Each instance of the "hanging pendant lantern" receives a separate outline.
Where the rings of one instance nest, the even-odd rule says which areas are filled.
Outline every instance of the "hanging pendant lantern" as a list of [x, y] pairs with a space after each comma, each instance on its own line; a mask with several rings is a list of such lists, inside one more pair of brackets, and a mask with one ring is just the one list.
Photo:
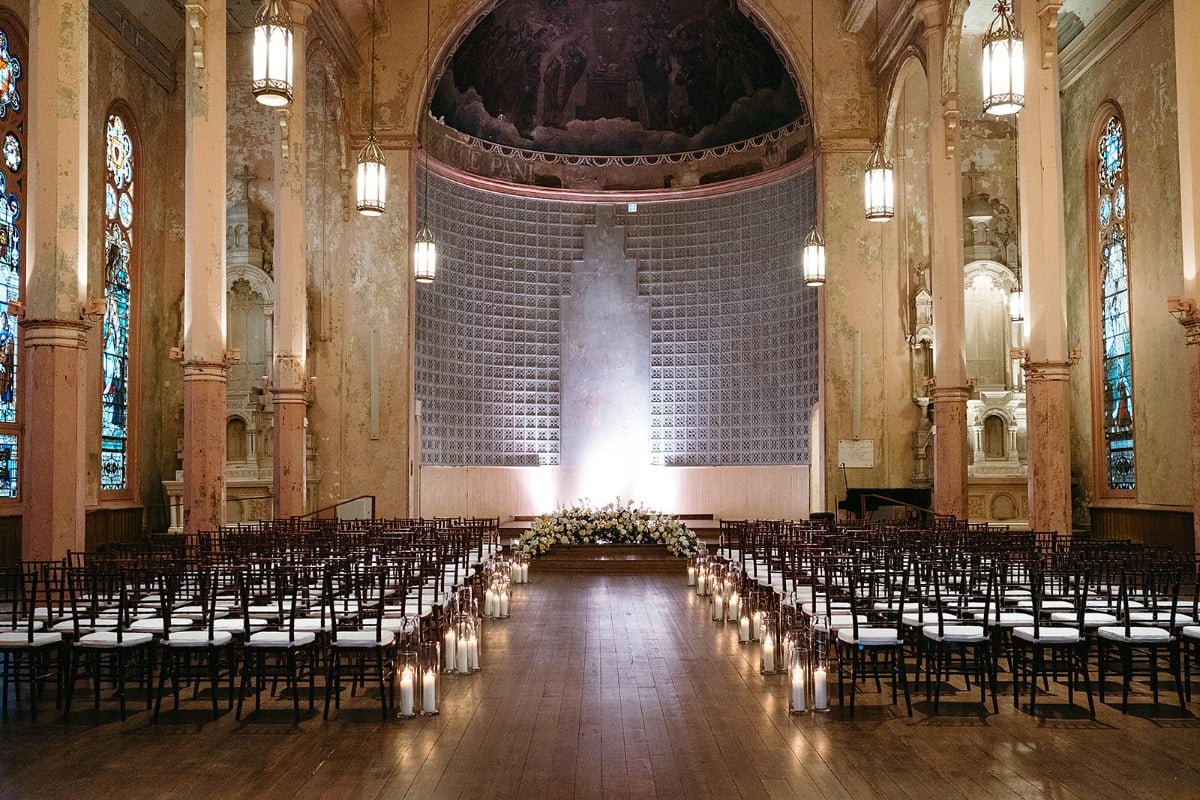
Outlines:
[[293, 81], [293, 36], [292, 21], [283, 0], [265, 0], [256, 17], [254, 33], [252, 93], [261, 104], [276, 107], [285, 106], [292, 101]]
[[428, 225], [423, 223], [417, 234], [414, 247], [414, 280], [419, 283], [430, 283], [434, 281], [436, 273], [437, 251], [436, 241]]
[[356, 207], [359, 213], [365, 216], [378, 216], [384, 213], [386, 205], [386, 163], [373, 131], [370, 131], [366, 145], [359, 153], [357, 171], [357, 192]]
[[894, 217], [894, 166], [884, 153], [882, 143], [877, 141], [865, 168], [864, 177], [864, 195], [866, 219], [870, 221], [882, 222], [890, 220]]
[[802, 271], [806, 286], [823, 286], [826, 279], [826, 264], [825, 243], [815, 224], [805, 238], [802, 254]]
[[982, 80], [984, 112], [998, 116], [1015, 114], [1023, 108], [1025, 101], [1023, 43], [1022, 34], [1016, 29], [1006, 0], [1000, 0], [995, 7], [997, 14], [983, 39]]
[[1009, 300], [1009, 308], [1010, 320], [1013, 322], [1021, 322], [1024, 318], [1024, 295], [1021, 287], [1019, 284], [1010, 291]]

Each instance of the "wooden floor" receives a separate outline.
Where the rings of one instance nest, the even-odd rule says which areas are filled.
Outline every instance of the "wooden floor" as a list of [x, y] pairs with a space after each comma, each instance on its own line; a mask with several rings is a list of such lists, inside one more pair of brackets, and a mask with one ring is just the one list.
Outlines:
[[954, 696], [935, 717], [921, 696], [911, 719], [870, 689], [852, 722], [837, 705], [830, 714], [788, 717], [783, 676], [761, 677], [752, 665], [756, 650], [736, 644], [733, 629], [711, 623], [697, 598], [674, 576], [537, 573], [512, 601], [512, 618], [489, 624], [479, 675], [446, 679], [440, 717], [382, 723], [373, 697], [354, 698], [328, 723], [317, 713], [292, 727], [290, 703], [272, 702], [240, 724], [227, 714], [214, 723], [202, 698], [152, 725], [145, 711], [120, 724], [113, 709], [93, 715], [87, 700], [67, 725], [49, 714], [33, 724], [25, 706], [0, 724], [0, 796], [7, 798], [255, 798], [710, 798], [1079, 798], [1079, 800], [1200, 797], [1200, 721], [1167, 704], [1155, 707], [1142, 686], [1127, 716], [1108, 704], [1093, 722], [1057, 693], [1040, 701], [1038, 718], [1012, 708], [1010, 694], [1002, 695], [999, 715], [982, 715], [976, 694]]

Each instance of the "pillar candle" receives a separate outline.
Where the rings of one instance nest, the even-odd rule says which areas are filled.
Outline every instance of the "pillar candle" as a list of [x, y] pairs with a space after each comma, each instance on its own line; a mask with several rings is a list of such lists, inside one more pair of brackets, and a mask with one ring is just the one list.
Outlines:
[[437, 713], [436, 690], [436, 676], [430, 668], [424, 673], [423, 684], [423, 712], [427, 714]]
[[479, 661], [479, 644], [476, 636], [472, 633], [467, 641], [468, 665], [470, 670], [477, 670], [480, 668]]
[[718, 592], [713, 597], [714, 610], [713, 617], [714, 620], [724, 620], [724, 597], [722, 593]]
[[792, 701], [792, 711], [804, 712], [806, 708], [805, 675], [803, 666], [795, 665], [792, 670], [791, 677]]
[[471, 637], [466, 637], [459, 644], [457, 651], [456, 667], [458, 672], [463, 673], [469, 672], [470, 667], [469, 656], [469, 652]]
[[497, 616], [496, 594], [491, 588], [487, 588], [485, 595], [485, 603], [484, 612], [485, 616]]
[[751, 638], [756, 640], [762, 638], [762, 633], [763, 611], [756, 611], [752, 618]]
[[528, 583], [529, 577], [529, 564], [530, 563], [526, 562], [521, 565], [521, 583]]
[[402, 672], [400, 680], [400, 715], [407, 717], [413, 716], [414, 696], [414, 676], [411, 667], [405, 666]]
[[456, 644], [457, 638], [453, 628], [448, 628], [444, 637], [445, 667], [446, 671], [452, 671], [456, 668], [457, 650]]
[[768, 635], [763, 638], [762, 645], [762, 668], [764, 672], [774, 672], [775, 668], [775, 650], [772, 638]]
[[823, 710], [828, 708], [827, 688], [827, 676], [825, 668], [821, 666], [814, 671], [814, 708], [818, 710]]
[[727, 611], [728, 614], [727, 619], [730, 621], [737, 621], [739, 617], [741, 604], [740, 597], [737, 591], [733, 591], [730, 596]]
[[748, 642], [750, 639], [750, 618], [744, 614], [740, 617], [739, 626], [739, 638], [741, 642]]
[[498, 597], [498, 615], [502, 617], [507, 617], [509, 614], [509, 593], [505, 590], [501, 590]]
[[696, 583], [696, 568], [693, 566], [688, 566], [687, 571], [687, 586], [694, 586]]

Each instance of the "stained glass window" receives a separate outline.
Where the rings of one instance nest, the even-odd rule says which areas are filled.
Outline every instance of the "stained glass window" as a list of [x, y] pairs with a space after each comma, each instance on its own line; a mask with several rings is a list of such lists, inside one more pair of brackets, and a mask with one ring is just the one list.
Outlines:
[[26, 112], [24, 95], [28, 80], [24, 73], [24, 43], [19, 41], [15, 33], [0, 26], [0, 153], [0, 275], [0, 498], [16, 499], [19, 495], [18, 472], [19, 448], [19, 388], [18, 384], [19, 332], [15, 304], [20, 300], [22, 291], [25, 178], [24, 148], [27, 143], [25, 126]]
[[1107, 121], [1098, 140], [1098, 185], [1097, 208], [1101, 322], [1101, 367], [1103, 383], [1103, 426], [1106, 460], [1106, 481], [1109, 490], [1130, 491], [1135, 490], [1134, 408], [1129, 293], [1129, 273], [1126, 222], [1126, 157], [1123, 124], [1119, 116], [1111, 115]]
[[127, 489], [128, 453], [129, 348], [131, 283], [130, 270], [134, 247], [134, 159], [133, 144], [124, 119], [118, 114], [110, 114], [106, 128], [106, 182], [105, 193], [104, 288], [105, 310], [102, 329], [103, 389], [100, 488], [106, 492]]

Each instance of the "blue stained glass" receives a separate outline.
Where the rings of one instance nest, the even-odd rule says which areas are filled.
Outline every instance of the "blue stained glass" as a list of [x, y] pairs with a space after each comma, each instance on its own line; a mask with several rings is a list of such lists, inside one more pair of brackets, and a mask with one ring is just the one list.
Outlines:
[[124, 122], [119, 116], [114, 115], [109, 118], [106, 135], [107, 165], [110, 180], [117, 190], [123, 190], [132, 183], [132, 142], [126, 130]]
[[107, 218], [117, 220], [107, 225], [105, 237], [105, 311], [102, 328], [102, 355], [103, 369], [100, 488], [104, 491], [127, 489], [128, 453], [129, 350], [131, 284], [130, 269], [133, 247], [133, 145], [121, 116], [113, 115], [108, 118], [106, 158], [107, 180], [105, 201]]
[[1123, 127], [1118, 117], [1111, 117], [1106, 125], [1099, 144], [1099, 177], [1102, 188], [1113, 189], [1119, 180], [1122, 180], [1124, 152]]
[[1099, 143], [1097, 216], [1100, 238], [1101, 330], [1103, 389], [1103, 429], [1106, 452], [1106, 482], [1111, 490], [1131, 491], [1136, 488], [1134, 437], [1135, 416], [1129, 298], [1129, 274], [1127, 238], [1124, 226], [1126, 207], [1123, 126], [1117, 116], [1108, 119]]
[[22, 149], [19, 140], [14, 133], [9, 132], [4, 136], [3, 151], [4, 162], [10, 171], [14, 172], [18, 172], [22, 166], [23, 158]]
[[23, 71], [21, 61], [9, 49], [8, 34], [0, 29], [0, 118], [6, 117], [9, 111], [19, 111], [21, 107], [21, 98], [19, 84]]
[[21, 250], [21, 239], [18, 224], [21, 208], [20, 200], [15, 195], [6, 191], [7, 187], [4, 177], [0, 173], [0, 423], [15, 423], [17, 419], [18, 320], [7, 311], [9, 302], [20, 300], [21, 278], [20, 272]]
[[0, 499], [15, 499], [19, 497], [18, 473], [20, 433], [20, 331], [18, 318], [8, 312], [11, 303], [22, 300], [23, 240], [25, 185], [23, 143], [26, 111], [23, 107], [22, 96], [25, 79], [22, 63], [25, 44], [19, 37], [12, 37], [8, 31], [0, 30], [0, 165]]
[[0, 498], [16, 498], [18, 486], [18, 439], [16, 435], [6, 434], [0, 434]]
[[118, 203], [119, 216], [122, 226], [128, 229], [132, 224], [132, 219], [133, 215], [132, 202], [129, 193], [121, 193]]

